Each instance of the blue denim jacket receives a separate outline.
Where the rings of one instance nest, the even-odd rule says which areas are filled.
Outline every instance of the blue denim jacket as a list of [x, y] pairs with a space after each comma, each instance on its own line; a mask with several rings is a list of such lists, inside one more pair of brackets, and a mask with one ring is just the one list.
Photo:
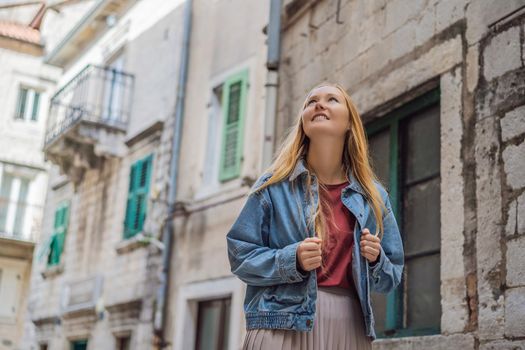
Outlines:
[[[244, 306], [247, 329], [265, 328], [274, 329], [290, 329], [300, 331], [312, 331], [315, 316], [317, 292], [317, 278], [315, 270], [305, 273], [298, 271], [296, 266], [296, 251], [298, 246], [305, 238], [316, 236], [313, 227], [307, 219], [317, 205], [318, 197], [318, 185], [316, 177], [308, 173], [302, 157], [287, 180], [271, 185], [249, 196], [237, 219], [227, 234], [228, 255], [232, 272], [247, 284]], [[365, 323], [367, 335], [375, 340], [374, 319], [370, 299], [370, 291], [389, 293], [399, 284], [404, 264], [404, 256], [403, 247], [397, 223], [392, 211], [387, 192], [380, 184], [376, 183], [387, 209], [383, 214], [384, 234], [381, 241], [381, 249], [379, 261], [372, 267], [360, 253], [358, 244], [353, 244], [352, 259], [352, 275], [359, 298]], [[376, 229], [376, 222], [371, 208], [365, 200], [363, 189], [350, 173], [350, 184], [342, 190], [341, 198], [343, 203], [355, 217], [354, 241], [359, 243], [362, 229], [367, 227], [373, 234]], [[305, 183], [305, 176], [312, 176], [312, 190], [314, 203], [308, 199]], [[251, 188], [258, 187], [271, 177], [271, 173], [264, 173]]]

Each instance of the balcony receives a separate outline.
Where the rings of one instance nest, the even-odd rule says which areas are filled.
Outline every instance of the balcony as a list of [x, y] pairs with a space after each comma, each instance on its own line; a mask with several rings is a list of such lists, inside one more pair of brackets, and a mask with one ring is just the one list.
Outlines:
[[75, 185], [81, 182], [86, 170], [98, 168], [103, 158], [118, 157], [123, 156], [126, 149], [124, 142], [129, 119], [131, 99], [134, 79], [132, 75], [114, 68], [88, 65], [77, 75], [66, 84], [52, 97], [44, 145], [44, 151], [46, 158], [60, 167], [62, 173], [66, 174]]

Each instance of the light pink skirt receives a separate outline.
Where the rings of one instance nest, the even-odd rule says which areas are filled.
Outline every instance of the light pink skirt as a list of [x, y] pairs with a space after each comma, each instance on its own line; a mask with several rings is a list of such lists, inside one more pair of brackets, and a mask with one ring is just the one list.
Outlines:
[[291, 330], [271, 329], [258, 329], [248, 330], [243, 345], [243, 350], [366, 350], [372, 348], [371, 338], [365, 335], [365, 325], [359, 301], [356, 295], [340, 288], [329, 288], [319, 287], [318, 292], [316, 315], [313, 329], [310, 333]]

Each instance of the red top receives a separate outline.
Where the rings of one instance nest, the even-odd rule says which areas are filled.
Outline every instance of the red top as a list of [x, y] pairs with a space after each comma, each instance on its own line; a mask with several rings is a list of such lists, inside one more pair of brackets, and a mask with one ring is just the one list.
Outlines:
[[341, 200], [341, 192], [348, 184], [348, 182], [339, 184], [327, 185], [327, 192], [320, 190], [320, 194], [329, 204], [333, 213], [333, 220], [328, 213], [325, 214], [328, 228], [325, 232], [323, 258], [324, 266], [317, 268], [317, 278], [318, 286], [328, 287], [353, 288], [352, 271], [351, 266], [353, 238], [353, 233], [355, 222], [355, 217], [344, 205]]

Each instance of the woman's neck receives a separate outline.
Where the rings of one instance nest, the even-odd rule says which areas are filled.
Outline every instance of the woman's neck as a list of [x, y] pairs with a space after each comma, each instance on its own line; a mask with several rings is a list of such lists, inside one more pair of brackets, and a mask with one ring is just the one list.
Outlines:
[[346, 181], [346, 177], [342, 162], [342, 156], [344, 144], [344, 140], [341, 142], [331, 139], [332, 140], [322, 140], [322, 142], [314, 142], [310, 139], [310, 144], [308, 149], [308, 153], [306, 159], [308, 164], [313, 170], [320, 182], [327, 184], [337, 184]]

